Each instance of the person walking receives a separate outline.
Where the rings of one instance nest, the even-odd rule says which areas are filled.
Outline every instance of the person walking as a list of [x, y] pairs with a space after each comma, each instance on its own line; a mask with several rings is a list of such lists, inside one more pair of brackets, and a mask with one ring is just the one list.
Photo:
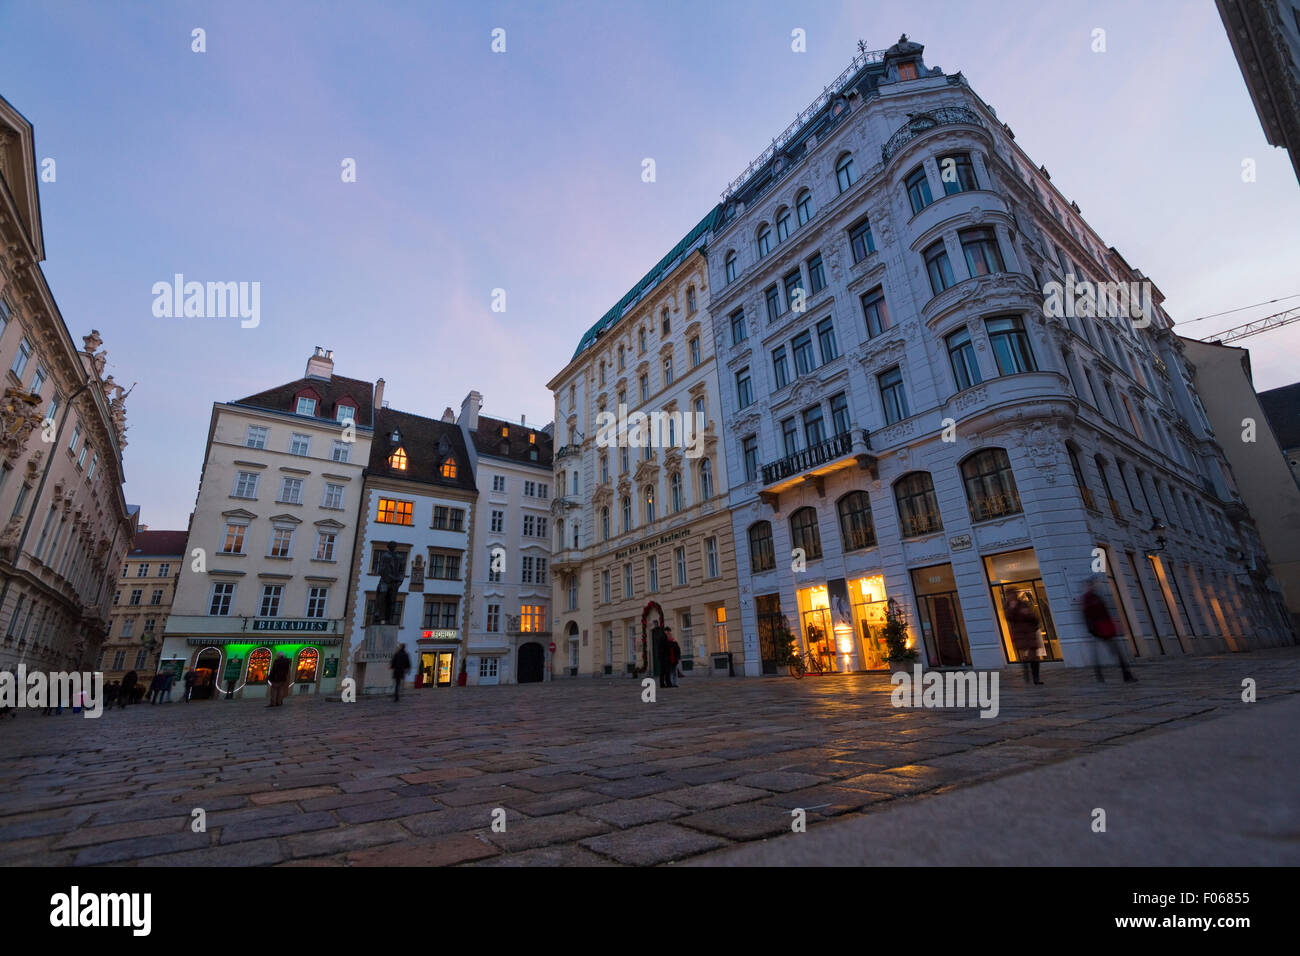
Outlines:
[[185, 672], [183, 679], [184, 690], [183, 699], [184, 702], [190, 702], [196, 677], [195, 670], [191, 668]]
[[1100, 682], [1105, 682], [1102, 667], [1102, 647], [1109, 648], [1109, 652], [1113, 653], [1119, 665], [1125, 682], [1135, 682], [1137, 679], [1132, 673], [1123, 651], [1122, 642], [1116, 639], [1119, 630], [1104, 601], [1097, 592], [1093, 581], [1089, 581], [1081, 598], [1083, 614], [1088, 631], [1098, 640], [1094, 647], [1094, 663], [1096, 679]]
[[1040, 674], [1040, 660], [1045, 650], [1041, 637], [1039, 619], [1027, 602], [1017, 595], [1011, 594], [1007, 598], [1004, 608], [1013, 646], [1018, 660], [1022, 662], [1025, 682], [1030, 682], [1031, 674], [1034, 685], [1041, 685]]
[[270, 685], [270, 702], [267, 706], [282, 706], [289, 682], [290, 662], [287, 656], [281, 653], [277, 657], [270, 669], [268, 677]]
[[154, 675], [149, 685], [148, 698], [151, 705], [156, 705], [161, 697], [163, 678], [163, 674], [159, 673]]
[[400, 690], [406, 674], [411, 668], [411, 661], [403, 643], [399, 643], [391, 661], [391, 669], [395, 684], [394, 701], [398, 702], [400, 698]]
[[681, 657], [681, 649], [672, 633], [671, 627], [667, 627], [665, 631], [668, 653], [669, 669], [669, 686], [678, 687], [679, 665]]
[[654, 662], [660, 687], [668, 687], [668, 672], [669, 663], [668, 658], [667, 635], [661, 620], [651, 631], [651, 636], [653, 644]]
[[130, 670], [122, 679], [118, 694], [119, 702], [119, 709], [125, 709], [128, 703], [131, 703], [136, 689], [137, 675], [136, 671]]
[[176, 674], [169, 670], [163, 675], [162, 694], [163, 701], [168, 703], [172, 702], [171, 696]]

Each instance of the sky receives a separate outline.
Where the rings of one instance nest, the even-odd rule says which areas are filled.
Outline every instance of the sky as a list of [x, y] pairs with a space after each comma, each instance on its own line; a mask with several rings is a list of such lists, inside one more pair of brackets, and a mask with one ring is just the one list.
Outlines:
[[[1300, 187], [1285, 151], [1268, 146], [1214, 4], [1189, 0], [868, 3], [687, 0], [522, 3], [81, 2], [0, 0], [0, 92], [34, 124], [37, 159], [54, 158], [56, 181], [41, 184], [47, 279], [75, 342], [97, 327], [116, 381], [129, 387], [125, 493], [151, 528], [186, 528], [197, 492], [212, 407], [300, 377], [314, 346], [333, 349], [336, 374], [385, 382], [392, 406], [436, 417], [475, 388], [484, 395], [484, 414], [541, 425], [554, 417], [547, 382], [567, 363], [584, 332], [712, 207], [721, 192], [851, 61], [858, 39], [884, 50], [904, 32], [926, 46], [926, 65], [961, 72], [1104, 239], [1157, 284], [1181, 333], [1201, 337], [1298, 304], [1299, 288]], [[191, 281], [260, 282], [260, 323], [250, 329], [237, 318], [155, 317], [153, 286], [179, 273]], [[1300, 324], [1245, 340], [1259, 391], [1295, 381]], [[642, 181], [642, 159], [655, 159], [655, 182]], [[1255, 160], [1255, 182], [1242, 182], [1242, 160]], [[192, 51], [194, 28], [205, 31], [206, 52]], [[793, 30], [805, 31], [806, 52], [792, 51]], [[505, 30], [505, 53], [492, 52], [495, 29]], [[343, 182], [344, 160], [355, 160], [355, 182]], [[505, 290], [505, 311], [492, 311], [495, 289]], [[1105, 30], [1105, 52], [1094, 52], [1094, 29]]]

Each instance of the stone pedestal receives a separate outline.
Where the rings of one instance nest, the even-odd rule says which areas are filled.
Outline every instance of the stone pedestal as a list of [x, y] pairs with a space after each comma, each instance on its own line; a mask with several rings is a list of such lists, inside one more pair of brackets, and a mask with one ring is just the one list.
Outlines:
[[373, 695], [393, 692], [393, 679], [390, 664], [398, 642], [398, 625], [385, 625], [373, 624], [366, 627], [364, 640], [354, 655], [354, 659], [359, 677], [357, 690], [360, 695]]

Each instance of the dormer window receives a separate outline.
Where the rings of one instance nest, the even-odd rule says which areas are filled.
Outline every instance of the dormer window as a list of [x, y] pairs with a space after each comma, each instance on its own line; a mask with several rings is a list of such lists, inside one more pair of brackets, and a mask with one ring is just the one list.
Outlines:
[[508, 426], [502, 426], [500, 434], [502, 439], [508, 439]]
[[355, 422], [356, 407], [340, 404], [336, 406], [336, 421], [340, 423]]
[[454, 458], [448, 458], [442, 464], [440, 472], [443, 478], [455, 480], [457, 473], [457, 467]]
[[900, 81], [913, 80], [917, 78], [917, 68], [915, 63], [903, 63], [898, 65], [898, 77]]
[[300, 397], [297, 399], [296, 414], [303, 415], [314, 416], [316, 412], [317, 402], [316, 398]]
[[536, 433], [529, 433], [529, 440], [530, 444], [534, 444], [535, 446], [536, 440]]
[[402, 447], [398, 447], [388, 458], [389, 466], [395, 470], [405, 471], [407, 468], [407, 457], [406, 453]]

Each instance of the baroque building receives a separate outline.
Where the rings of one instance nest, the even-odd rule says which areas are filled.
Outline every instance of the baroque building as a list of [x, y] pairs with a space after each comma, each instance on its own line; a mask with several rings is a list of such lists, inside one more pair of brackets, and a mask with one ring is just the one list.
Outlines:
[[109, 625], [109, 603], [116, 574], [136, 526], [122, 494], [126, 391], [105, 373], [106, 355], [98, 332], [92, 330], [77, 347], [64, 322], [39, 264], [45, 259], [32, 125], [0, 97], [0, 363], [5, 379], [0, 414], [0, 581], [0, 666], [50, 670], [87, 669], [96, 659]]
[[1268, 143], [1287, 150], [1298, 179], [1300, 179], [1300, 7], [1291, 0], [1216, 0], [1220, 15]]
[[1035, 610], [1048, 661], [1090, 663], [1092, 645], [1076, 602], [1086, 582], [1099, 574], [1134, 654], [1144, 657], [1242, 648], [1290, 640], [1285, 623], [1240, 579], [1240, 555], [1256, 548], [1249, 518], [1210, 428], [1157, 288], [1101, 239], [962, 76], [925, 64], [922, 45], [903, 39], [887, 51], [863, 52], [727, 190], [710, 231], [708, 262], [740, 590], [746, 673], [775, 672], [784, 626], [830, 671], [886, 667], [882, 627], [891, 605], [906, 620], [913, 645], [930, 666], [998, 667], [1016, 660], [1004, 610], [1013, 595]]
[[[187, 533], [183, 530], [152, 530], [142, 525], [136, 530], [130, 551], [126, 554], [116, 578], [110, 613], [110, 627], [95, 669], [104, 673], [105, 683], [120, 679], [133, 669], [145, 686], [159, 669], [163, 633], [175, 594], [175, 588], [184, 562]], [[176, 661], [170, 667], [176, 678], [183, 677]]]
[[556, 423], [553, 584], [553, 674], [573, 676], [623, 675], [655, 666], [647, 629], [661, 615], [681, 646], [684, 674], [740, 673], [750, 665], [741, 635], [736, 555], [727, 503], [730, 489], [721, 441], [726, 411], [719, 394], [719, 376], [709, 298], [717, 279], [709, 277], [705, 246], [717, 213], [712, 210], [582, 338], [572, 359], [547, 385], [555, 395]]
[[214, 404], [195, 509], [190, 519], [186, 555], [165, 633], [161, 666], [197, 671], [196, 698], [212, 698], [221, 693], [244, 697], [266, 697], [269, 667], [279, 652], [291, 657], [293, 694], [334, 692], [346, 664], [345, 623], [351, 583], [349, 574], [362, 498], [363, 473], [370, 458], [377, 395], [371, 382], [334, 375], [332, 351], [316, 348], [302, 378], [232, 402]]

